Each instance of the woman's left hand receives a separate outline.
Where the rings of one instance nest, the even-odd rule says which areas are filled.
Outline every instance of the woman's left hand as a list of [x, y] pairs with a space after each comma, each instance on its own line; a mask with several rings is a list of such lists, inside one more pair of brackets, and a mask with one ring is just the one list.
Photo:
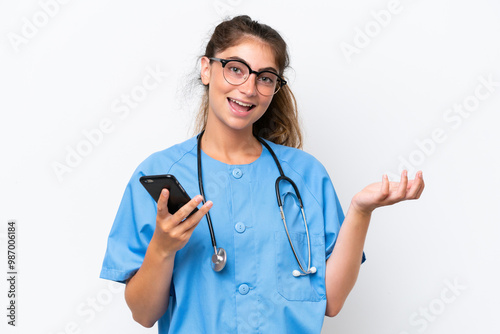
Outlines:
[[390, 205], [406, 200], [417, 199], [419, 198], [424, 189], [424, 184], [422, 172], [418, 171], [414, 180], [408, 180], [407, 176], [407, 172], [406, 170], [401, 173], [401, 182], [389, 182], [387, 175], [384, 174], [382, 182], [372, 183], [354, 196], [351, 203], [352, 206], [361, 213], [369, 215], [375, 208]]

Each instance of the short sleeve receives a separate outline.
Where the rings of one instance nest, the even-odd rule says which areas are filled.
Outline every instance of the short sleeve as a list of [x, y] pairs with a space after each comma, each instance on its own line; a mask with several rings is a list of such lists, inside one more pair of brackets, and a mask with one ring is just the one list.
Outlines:
[[326, 260], [330, 257], [336, 242], [340, 229], [345, 217], [334, 187], [328, 175], [325, 175], [322, 180], [323, 184], [323, 199], [324, 201], [323, 206], [325, 225], [325, 245], [326, 247], [325, 252]]
[[153, 234], [156, 222], [156, 203], [150, 196], [140, 183], [139, 178], [144, 175], [141, 171], [136, 170], [130, 180], [126, 188], [108, 238], [107, 247], [100, 275], [101, 278], [120, 282], [124, 282], [136, 273], [142, 264], [146, 251]]
[[[341, 205], [333, 185], [328, 175], [327, 174], [323, 179], [324, 216], [325, 218], [325, 230], [326, 260], [330, 257], [336, 242], [342, 224], [345, 218]], [[364, 263], [366, 259], [364, 251], [363, 253], [361, 263]]]

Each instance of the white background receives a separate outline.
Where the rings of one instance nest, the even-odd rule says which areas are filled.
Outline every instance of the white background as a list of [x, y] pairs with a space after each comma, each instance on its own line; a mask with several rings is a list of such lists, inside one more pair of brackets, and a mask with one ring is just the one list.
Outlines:
[[[6, 268], [6, 236], [8, 219], [18, 220], [18, 304], [16, 329], [6, 325], [7, 286], [5, 278], [0, 282], [1, 333], [156, 333], [156, 328], [144, 329], [133, 321], [123, 299], [122, 285], [98, 279], [108, 234], [126, 184], [137, 165], [150, 154], [193, 136], [192, 124], [198, 104], [195, 67], [213, 28], [225, 16], [245, 13], [280, 31], [290, 47], [292, 69], [286, 74], [298, 100], [305, 137], [305, 150], [316, 156], [328, 170], [346, 212], [353, 195], [370, 183], [379, 181], [384, 173], [396, 174], [409, 167], [412, 179], [417, 169], [423, 170], [426, 186], [422, 199], [375, 211], [366, 244], [367, 261], [362, 267], [359, 279], [340, 316], [325, 320], [323, 333], [413, 334], [418, 333], [491, 333], [498, 329], [499, 297], [499, 215], [500, 73], [500, 4], [494, 0], [401, 0], [382, 29], [373, 15], [391, 6], [389, 1], [264, 1], [260, 0], [160, 1], [69, 1], [52, 8], [51, 16], [44, 14], [43, 1], [1, 1], [0, 6], [0, 142], [1, 147], [0, 180], [1, 268]], [[113, 127], [88, 149], [84, 157], [58, 179], [54, 164], [66, 165], [68, 152], [85, 146], [85, 132], [95, 129], [107, 118]], [[167, 73], [137, 106], [125, 114], [121, 97], [139, 92], [149, 69]], [[472, 111], [462, 117], [447, 110], [467, 102]], [[358, 51], [348, 57], [340, 48], [348, 44]], [[489, 90], [481, 84], [480, 77], [496, 82]], [[429, 143], [436, 130], [439, 142]], [[360, 32], [367, 29], [372, 37], [363, 37]], [[122, 113], [116, 113], [116, 103], [122, 105]], [[479, 90], [481, 101], [474, 96]], [[35, 23], [35, 30], [26, 27]]]

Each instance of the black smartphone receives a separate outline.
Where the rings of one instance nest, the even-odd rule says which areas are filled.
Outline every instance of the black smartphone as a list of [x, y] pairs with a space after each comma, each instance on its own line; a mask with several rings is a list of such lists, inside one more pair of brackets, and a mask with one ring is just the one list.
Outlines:
[[[168, 209], [169, 213], [173, 214], [179, 210], [183, 206], [191, 200], [191, 199], [179, 182], [173, 175], [170, 174], [160, 175], [143, 176], [139, 179], [141, 183], [157, 203], [162, 191], [165, 188], [169, 190]], [[194, 213], [199, 209], [195, 208], [188, 216], [188, 217]]]

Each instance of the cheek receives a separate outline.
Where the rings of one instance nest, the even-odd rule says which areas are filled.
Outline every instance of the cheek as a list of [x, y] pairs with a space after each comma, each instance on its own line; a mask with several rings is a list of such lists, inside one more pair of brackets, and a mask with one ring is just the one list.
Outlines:
[[219, 99], [224, 96], [221, 96], [228, 93], [235, 88], [233, 87], [235, 86], [230, 85], [224, 81], [217, 80], [213, 80], [210, 82], [209, 89], [209, 95], [210, 99]]
[[256, 115], [258, 116], [257, 119], [260, 119], [267, 111], [270, 105], [272, 100], [267, 100], [263, 101], [260, 101], [259, 106], [261, 108], [259, 113]]
[[266, 98], [262, 100], [261, 99], [260, 105], [264, 107], [264, 110], [267, 110], [269, 107], [272, 101], [272, 97], [270, 98]]
[[208, 88], [209, 98], [210, 103], [218, 103], [218, 101], [224, 92], [224, 87], [222, 87], [220, 83], [216, 81], [211, 81]]

